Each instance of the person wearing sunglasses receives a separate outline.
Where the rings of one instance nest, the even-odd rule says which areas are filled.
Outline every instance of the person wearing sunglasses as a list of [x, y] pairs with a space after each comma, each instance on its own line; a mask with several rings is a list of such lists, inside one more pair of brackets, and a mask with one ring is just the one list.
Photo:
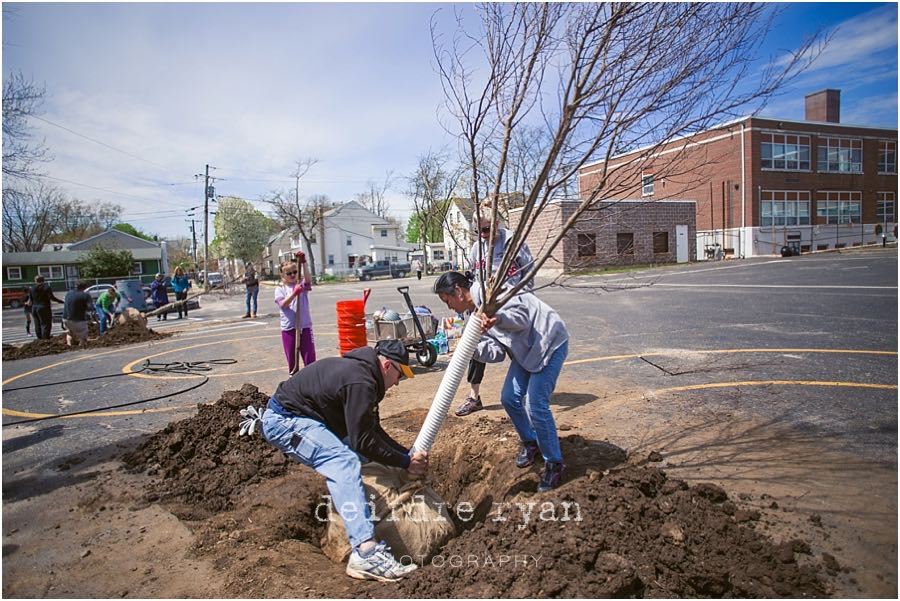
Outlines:
[[[468, 259], [476, 281], [487, 281], [486, 275], [488, 252], [493, 252], [491, 268], [495, 275], [502, 256], [511, 239], [511, 231], [501, 226], [502, 222], [498, 220], [493, 244], [489, 243], [491, 225], [493, 214], [489, 202], [484, 202], [480, 209], [480, 218], [474, 217], [479, 237], [470, 250]], [[469, 365], [467, 375], [470, 391], [463, 403], [456, 409], [455, 414], [460, 417], [482, 410], [483, 406], [480, 396], [480, 385], [484, 378], [485, 364], [473, 358]], [[533, 257], [527, 244], [523, 244], [507, 274], [506, 281], [508, 285], [514, 285], [519, 282], [524, 274], [532, 265]], [[525, 290], [533, 289], [533, 280], [531, 280]]]
[[261, 417], [262, 432], [266, 440], [294, 460], [310, 467], [325, 477], [333, 506], [342, 518], [352, 551], [345, 571], [352, 578], [385, 581], [399, 580], [416, 569], [414, 562], [404, 565], [398, 562], [385, 544], [376, 542], [374, 527], [362, 480], [360, 455], [366, 460], [404, 469], [414, 476], [424, 476], [428, 468], [428, 453], [423, 451], [413, 453], [388, 435], [380, 425], [378, 407], [388, 390], [404, 379], [414, 377], [409, 364], [409, 353], [400, 340], [379, 341], [374, 347], [357, 348], [340, 357], [327, 357], [303, 369], [278, 386]]
[[301, 283], [297, 263], [289, 260], [280, 264], [281, 284], [275, 288], [274, 299], [280, 310], [280, 320], [282, 343], [288, 366], [288, 372], [293, 374], [295, 366], [295, 348], [297, 332], [297, 311], [299, 311], [300, 356], [305, 367], [316, 361], [316, 355], [309, 301], [309, 293], [312, 289], [311, 278], [305, 255], [301, 251], [298, 255], [300, 266], [303, 271], [303, 278]]

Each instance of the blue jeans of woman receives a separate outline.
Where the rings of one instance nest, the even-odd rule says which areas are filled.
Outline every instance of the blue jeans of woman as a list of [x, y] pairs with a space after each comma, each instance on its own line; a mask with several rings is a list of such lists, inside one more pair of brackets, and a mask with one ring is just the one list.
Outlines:
[[532, 373], [526, 370], [513, 359], [501, 393], [501, 402], [512, 422], [522, 442], [537, 442], [545, 462], [558, 462], [562, 460], [560, 445], [554, 419], [549, 406], [549, 401], [568, 351], [568, 341], [552, 353], [549, 363], [540, 372]]
[[255, 316], [257, 312], [257, 299], [259, 291], [259, 286], [255, 286], [246, 289], [246, 314], [249, 315], [251, 314], [251, 298], [252, 300], [252, 314]]
[[321, 423], [315, 420], [290, 414], [281, 407], [273, 396], [262, 416], [262, 431], [265, 438], [272, 444], [294, 460], [310, 467], [325, 477], [333, 506], [342, 518], [351, 545], [355, 548], [360, 544], [374, 537], [374, 527], [371, 520], [360, 471], [362, 465], [357, 455], [332, 432]]

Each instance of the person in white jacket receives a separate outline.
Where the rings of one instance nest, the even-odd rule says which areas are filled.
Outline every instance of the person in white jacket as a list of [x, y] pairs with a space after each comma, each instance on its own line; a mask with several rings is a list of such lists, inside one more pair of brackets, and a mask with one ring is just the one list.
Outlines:
[[[501, 403], [509, 416], [522, 442], [522, 447], [516, 458], [517, 467], [524, 468], [533, 464], [539, 451], [544, 461], [544, 467], [538, 488], [538, 492], [546, 492], [559, 486], [565, 469], [555, 422], [549, 406], [550, 399], [568, 352], [569, 335], [564, 323], [556, 311], [530, 292], [522, 292], [511, 299], [492, 317], [482, 316], [482, 338], [475, 353], [475, 359], [487, 363], [501, 362], [508, 354], [511, 363], [501, 394]], [[459, 272], [446, 272], [434, 283], [433, 290], [449, 309], [459, 312], [476, 310], [482, 303], [479, 286], [472, 286], [471, 280]]]

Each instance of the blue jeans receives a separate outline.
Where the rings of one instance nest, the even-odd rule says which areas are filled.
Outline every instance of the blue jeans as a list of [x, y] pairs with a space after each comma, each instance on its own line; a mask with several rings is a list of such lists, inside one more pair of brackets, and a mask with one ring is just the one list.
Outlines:
[[549, 406], [549, 401], [568, 351], [568, 341], [553, 353], [548, 364], [542, 371], [535, 373], [528, 372], [511, 357], [511, 364], [501, 394], [501, 403], [509, 416], [522, 442], [537, 442], [545, 462], [558, 462], [562, 460], [560, 445], [554, 419]]
[[114, 316], [112, 314], [108, 313], [102, 309], [98, 305], [96, 309], [99, 322], [100, 335], [103, 336], [108, 327], [108, 320], [114, 319]]
[[247, 288], [246, 293], [246, 312], [248, 315], [251, 314], [251, 298], [252, 300], [252, 313], [254, 316], [257, 312], [257, 299], [259, 291], [259, 286], [255, 286], [251, 288]]
[[298, 462], [312, 468], [325, 477], [333, 505], [343, 520], [350, 544], [355, 548], [361, 543], [374, 538], [374, 527], [371, 521], [360, 471], [362, 465], [357, 455], [323, 424], [315, 420], [290, 414], [277, 404], [277, 400], [273, 397], [262, 417], [262, 431], [265, 438], [273, 445]]

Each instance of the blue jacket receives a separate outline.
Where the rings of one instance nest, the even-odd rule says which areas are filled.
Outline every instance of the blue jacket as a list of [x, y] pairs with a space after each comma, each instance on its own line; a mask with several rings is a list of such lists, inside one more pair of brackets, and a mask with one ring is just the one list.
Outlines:
[[151, 298], [158, 307], [169, 303], [168, 299], [165, 282], [164, 280], [154, 280], [151, 284]]
[[185, 275], [181, 276], [176, 276], [172, 278], [171, 283], [174, 293], [181, 293], [187, 289], [191, 288], [190, 279]]

